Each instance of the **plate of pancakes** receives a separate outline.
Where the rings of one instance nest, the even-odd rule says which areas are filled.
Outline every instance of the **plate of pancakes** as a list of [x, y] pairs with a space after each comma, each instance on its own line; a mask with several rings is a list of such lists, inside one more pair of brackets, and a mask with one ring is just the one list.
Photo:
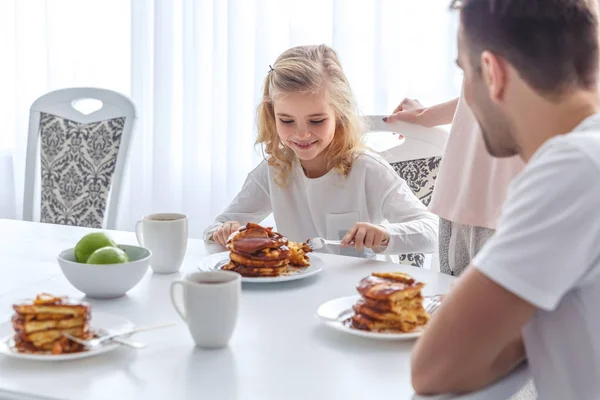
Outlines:
[[203, 271], [220, 270], [229, 270], [241, 274], [243, 282], [267, 283], [288, 281], [306, 278], [322, 271], [322, 262], [317, 256], [310, 254], [312, 250], [307, 243], [289, 241], [286, 237], [276, 232], [272, 228], [264, 227], [253, 223], [249, 223], [230, 236], [227, 242], [228, 251], [214, 254], [204, 259], [198, 268]]
[[90, 303], [76, 301], [63, 297], [56, 297], [42, 292], [34, 300], [27, 300], [13, 305], [14, 313], [10, 321], [0, 324], [0, 353], [10, 357], [39, 361], [61, 361], [79, 359], [99, 355], [116, 349], [122, 345], [109, 340], [100, 345], [90, 349], [63, 336], [66, 333], [80, 339], [87, 340], [97, 337], [97, 332], [125, 331], [133, 328], [134, 324], [127, 319], [111, 314], [96, 312], [92, 316]]
[[335, 299], [322, 304], [317, 310], [317, 317], [326, 325], [337, 330], [358, 336], [381, 340], [395, 340], [414, 339], [421, 335], [429, 319], [429, 315], [426, 310], [427, 303], [430, 299], [422, 297], [421, 290], [426, 284], [414, 280], [410, 275], [402, 272], [376, 272], [364, 278], [357, 284], [356, 289], [359, 294]]

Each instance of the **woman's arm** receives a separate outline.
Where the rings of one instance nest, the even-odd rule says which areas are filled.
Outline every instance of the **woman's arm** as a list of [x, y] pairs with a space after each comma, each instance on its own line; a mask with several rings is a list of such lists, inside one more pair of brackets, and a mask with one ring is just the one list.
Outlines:
[[428, 127], [432, 127], [440, 125], [444, 125], [452, 123], [458, 103], [458, 98], [429, 107], [424, 107], [419, 101], [412, 99], [404, 99], [395, 110], [393, 114], [387, 117], [386, 122], [401, 121], [420, 125]]

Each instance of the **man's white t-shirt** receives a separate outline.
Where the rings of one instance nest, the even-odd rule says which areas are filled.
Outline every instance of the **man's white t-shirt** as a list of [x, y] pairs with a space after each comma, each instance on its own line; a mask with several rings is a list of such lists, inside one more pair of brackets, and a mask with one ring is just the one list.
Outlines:
[[[383, 260], [394, 261], [395, 255], [410, 253], [433, 253], [437, 248], [438, 220], [413, 193], [405, 181], [399, 177], [392, 167], [379, 156], [370, 152], [365, 152], [357, 157], [348, 176], [343, 176], [334, 170], [319, 178], [307, 179], [298, 161], [293, 163], [290, 182], [285, 188], [274, 182], [279, 171], [264, 161], [249, 174], [241, 191], [221, 215], [216, 217], [215, 222], [204, 231], [204, 239], [209, 240], [216, 229], [225, 221], [238, 221], [243, 225], [249, 222], [259, 223], [272, 212], [279, 232], [292, 241], [305, 241], [310, 238], [320, 237], [339, 241], [357, 222], [365, 222], [385, 226], [390, 233], [389, 245], [376, 257]], [[324, 252], [363, 257], [374, 257], [373, 252], [358, 252], [352, 248], [341, 248], [337, 246], [325, 246]]]
[[537, 314], [522, 328], [527, 357], [540, 399], [576, 400], [600, 400], [600, 113], [583, 121], [573, 132], [550, 139], [531, 158], [524, 171], [513, 181], [495, 235], [473, 260], [475, 267], [495, 282], [538, 308]]

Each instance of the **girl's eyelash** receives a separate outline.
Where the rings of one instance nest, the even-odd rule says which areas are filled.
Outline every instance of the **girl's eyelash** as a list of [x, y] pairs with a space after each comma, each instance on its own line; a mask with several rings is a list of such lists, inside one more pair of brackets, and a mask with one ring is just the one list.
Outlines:
[[[324, 119], [318, 120], [309, 121], [313, 124], [319, 124], [323, 123], [326, 119], [325, 117]], [[280, 119], [280, 122], [284, 124], [291, 124], [295, 121], [291, 120], [288, 120]]]

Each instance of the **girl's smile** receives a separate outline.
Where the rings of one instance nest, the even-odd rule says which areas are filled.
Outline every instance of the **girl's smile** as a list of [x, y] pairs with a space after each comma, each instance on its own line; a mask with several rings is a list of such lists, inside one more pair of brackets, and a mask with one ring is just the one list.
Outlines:
[[314, 176], [319, 176], [326, 173], [325, 151], [334, 139], [336, 124], [335, 112], [329, 103], [327, 97], [321, 93], [299, 93], [282, 93], [275, 97], [274, 104], [276, 119], [277, 132], [282, 143], [292, 149], [309, 175]]

